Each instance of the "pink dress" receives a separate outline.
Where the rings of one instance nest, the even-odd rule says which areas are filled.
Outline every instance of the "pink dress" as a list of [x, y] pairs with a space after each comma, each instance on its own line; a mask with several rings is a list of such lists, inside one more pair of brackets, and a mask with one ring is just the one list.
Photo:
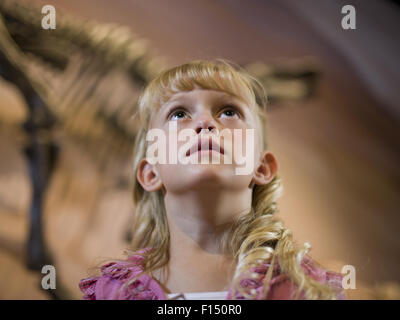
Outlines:
[[[79, 288], [83, 293], [83, 299], [88, 300], [164, 300], [168, 299], [158, 282], [145, 273], [144, 273], [135, 281], [125, 288], [122, 288], [125, 282], [143, 271], [142, 264], [144, 258], [140, 255], [132, 255], [123, 262], [111, 262], [102, 266], [100, 276], [89, 277], [81, 280], [79, 284]], [[316, 281], [326, 284], [334, 288], [337, 292], [337, 298], [342, 300], [345, 299], [344, 293], [342, 287], [342, 274], [324, 270], [316, 266], [312, 259], [306, 255], [303, 259], [301, 265], [305, 272]], [[276, 264], [273, 271], [267, 298], [269, 300], [285, 300], [292, 299], [297, 287], [285, 274], [281, 273], [278, 265]], [[270, 264], [266, 263], [254, 269], [255, 272], [260, 273], [260, 279], [243, 279], [240, 284], [247, 288], [251, 287], [256, 290], [258, 299], [263, 299], [262, 294], [262, 282]], [[235, 294], [234, 298], [232, 292], [228, 291], [226, 299], [245, 299], [239, 294]], [[138, 253], [144, 252], [151, 249], [148, 248], [138, 251]]]

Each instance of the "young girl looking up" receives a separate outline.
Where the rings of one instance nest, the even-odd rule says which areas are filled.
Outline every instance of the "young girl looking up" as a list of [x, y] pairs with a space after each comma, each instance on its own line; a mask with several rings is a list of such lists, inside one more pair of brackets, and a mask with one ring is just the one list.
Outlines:
[[183, 294], [186, 298], [237, 299], [343, 299], [342, 275], [322, 268], [307, 253], [310, 247], [297, 248], [290, 232], [275, 215], [277, 211], [276, 201], [282, 189], [277, 160], [268, 148], [266, 129], [267, 125], [265, 111], [267, 99], [262, 85], [237, 65], [222, 59], [192, 61], [163, 72], [149, 83], [139, 98], [138, 109], [142, 126], [135, 141], [133, 171], [133, 197], [136, 210], [133, 229], [133, 240], [126, 259], [109, 262], [101, 267], [102, 274], [81, 280], [79, 285], [86, 299], [167, 299], [176, 294]]

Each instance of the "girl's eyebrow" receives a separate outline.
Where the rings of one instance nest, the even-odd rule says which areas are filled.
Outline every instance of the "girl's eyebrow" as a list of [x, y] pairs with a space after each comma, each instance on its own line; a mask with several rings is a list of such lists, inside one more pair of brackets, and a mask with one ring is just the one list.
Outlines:
[[173, 108], [172, 106], [175, 102], [179, 102], [178, 105], [181, 103], [183, 104], [186, 103], [186, 97], [179, 96], [174, 98], [173, 98], [164, 103], [159, 110], [158, 114], [163, 118], [167, 116], [172, 108]]
[[160, 111], [164, 113], [168, 111], [168, 110], [171, 106], [172, 105], [176, 102], [182, 103], [186, 103], [185, 98], [183, 97], [176, 97], [176, 98], [169, 100], [164, 104], [162, 106], [160, 110]]
[[164, 105], [169, 105], [175, 102], [184, 99], [182, 100], [187, 100], [187, 97], [186, 96], [181, 94], [182, 95], [177, 95], [173, 98], [169, 99], [167, 102], [166, 101]]
[[159, 114], [163, 117], [169, 113], [169, 112], [173, 107], [174, 103], [178, 102], [177, 105], [186, 103], [180, 99], [182, 99], [182, 97], [177, 97], [179, 98], [175, 98], [168, 101], [164, 104], [163, 104], [159, 110]]
[[241, 98], [237, 96], [224, 92], [224, 94], [220, 95], [214, 99], [218, 102], [228, 101], [234, 103], [236, 103], [242, 106], [249, 108], [249, 107], [248, 103]]
[[[230, 94], [226, 93], [221, 95], [215, 96], [209, 99], [214, 103], [223, 103], [221, 102], [232, 103], [237, 104], [241, 106], [246, 106], [244, 107], [249, 108], [248, 104], [246, 102], [239, 98]], [[161, 109], [162, 111], [167, 110], [170, 106], [176, 102], [183, 103], [191, 103], [193, 99], [188, 97], [184, 95], [179, 95], [173, 98], [172, 98], [166, 102], [164, 104]]]
[[168, 105], [167, 106], [175, 102], [180, 100], [181, 97], [176, 97], [178, 98], [174, 98], [167, 101], [164, 105]]

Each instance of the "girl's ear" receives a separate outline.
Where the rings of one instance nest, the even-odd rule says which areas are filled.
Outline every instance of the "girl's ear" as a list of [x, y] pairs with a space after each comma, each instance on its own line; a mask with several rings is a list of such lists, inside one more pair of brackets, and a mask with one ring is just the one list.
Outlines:
[[154, 165], [151, 165], [146, 159], [142, 159], [139, 164], [138, 167], [137, 174], [137, 178], [143, 189], [149, 192], [156, 191], [162, 188], [163, 186], [160, 175], [159, 174]]
[[275, 157], [272, 153], [265, 151], [264, 151], [260, 160], [260, 162], [254, 173], [251, 185], [252, 187], [254, 184], [261, 185], [265, 185], [269, 183], [275, 176], [278, 170], [278, 165], [277, 161]]

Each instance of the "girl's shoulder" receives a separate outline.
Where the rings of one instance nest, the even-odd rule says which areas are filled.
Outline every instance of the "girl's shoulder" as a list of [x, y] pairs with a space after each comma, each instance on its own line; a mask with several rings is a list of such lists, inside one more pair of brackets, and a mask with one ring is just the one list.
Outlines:
[[342, 296], [343, 292], [343, 288], [342, 284], [343, 278], [343, 274], [334, 271], [328, 270], [319, 265], [318, 263], [309, 256], [305, 255], [302, 260], [302, 266], [305, 271], [310, 277], [319, 282], [327, 285], [338, 291]]
[[146, 248], [138, 251], [127, 258], [126, 260], [109, 262], [101, 266], [101, 275], [81, 279], [78, 286], [83, 294], [83, 300], [150, 300], [165, 299], [165, 295], [156, 281], [147, 274], [143, 272], [143, 254], [150, 249]]
[[[320, 283], [330, 287], [336, 292], [336, 298], [339, 300], [344, 300], [345, 298], [344, 291], [342, 286], [343, 274], [335, 272], [324, 268], [312, 258], [308, 255], [305, 255], [301, 261], [301, 266], [306, 275], [307, 275], [314, 280]], [[278, 269], [278, 274], [271, 282], [271, 299], [281, 299], [290, 296], [289, 292], [295, 292], [297, 288], [289, 278], [289, 277], [282, 273]]]
[[[267, 297], [264, 296], [263, 283], [265, 277], [271, 265], [268, 262], [251, 269], [261, 275], [257, 280], [249, 278], [241, 281], [241, 285], [245, 287], [249, 287], [254, 289], [258, 300], [290, 300], [295, 298], [295, 293], [297, 293], [297, 287], [287, 274], [282, 271], [278, 263], [274, 264], [268, 291]], [[339, 273], [325, 269], [309, 256], [305, 255], [301, 261], [301, 266], [306, 275], [318, 282], [327, 285], [337, 292], [337, 299], [344, 300], [345, 298], [344, 292], [342, 286], [343, 275]], [[228, 299], [244, 299], [241, 294], [229, 292]], [[299, 299], [304, 299], [304, 296], [300, 296]]]

